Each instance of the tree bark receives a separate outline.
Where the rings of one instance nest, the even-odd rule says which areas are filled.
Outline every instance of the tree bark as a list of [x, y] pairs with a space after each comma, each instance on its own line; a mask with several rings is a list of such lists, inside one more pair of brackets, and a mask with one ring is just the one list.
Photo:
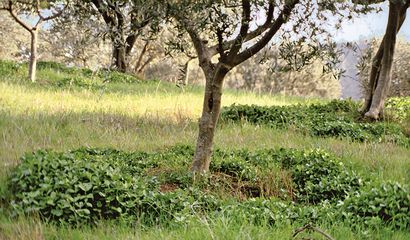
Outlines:
[[194, 159], [192, 166], [191, 171], [199, 173], [204, 173], [209, 171], [209, 167], [210, 165], [212, 152], [214, 135], [221, 108], [221, 104], [223, 81], [229, 70], [220, 66], [213, 71], [210, 71], [206, 69], [202, 68], [206, 77], [206, 83], [202, 114], [199, 125], [199, 131]]
[[[112, 36], [111, 36], [113, 47], [112, 54], [113, 64], [112, 64], [115, 69], [121, 72], [127, 72], [129, 68], [129, 61], [131, 53], [137, 39], [137, 37], [135, 34], [131, 34], [128, 36], [126, 38], [124, 33], [122, 33], [123, 38], [119, 41], [117, 40], [118, 36], [118, 33], [116, 34], [111, 32]], [[121, 25], [118, 27], [117, 32], [121, 31], [118, 29], [120, 29], [124, 27], [125, 26]]]
[[384, 48], [384, 37], [383, 40], [375, 56], [372, 61], [372, 64], [370, 73], [369, 84], [369, 90], [365, 99], [365, 102], [362, 110], [363, 114], [367, 113], [370, 109], [377, 81], [379, 77], [383, 56]]
[[186, 87], [187, 86], [189, 82], [189, 76], [190, 72], [189, 65], [190, 61], [187, 61], [184, 66], [184, 71], [185, 73], [183, 83]]
[[32, 83], [36, 82], [36, 78], [37, 60], [37, 51], [38, 33], [38, 29], [32, 29], [34, 30], [30, 31], [31, 37], [31, 49], [30, 53], [29, 72], [29, 78]]
[[145, 55], [148, 49], [148, 45], [149, 47], [150, 42], [151, 41], [147, 40], [144, 45], [143, 49], [141, 51], [137, 61], [135, 64], [134, 71], [135, 73], [139, 73], [141, 71], [143, 70], [140, 70], [141, 68], [143, 58]]
[[113, 43], [113, 67], [117, 70], [121, 72], [126, 72], [127, 70], [127, 60], [125, 46], [124, 46], [120, 44]]
[[189, 65], [191, 61], [195, 59], [196, 58], [190, 58], [184, 65], [182, 71], [183, 75], [181, 79], [182, 80], [182, 84], [185, 86], [187, 86], [189, 83], [189, 78], [190, 72]]
[[404, 5], [399, 3], [390, 2], [389, 13], [389, 17], [386, 32], [382, 42], [373, 60], [370, 74], [368, 95], [365, 100], [365, 103], [362, 109], [365, 117], [372, 119], [378, 119], [383, 111], [384, 103], [387, 97], [391, 82], [392, 68], [394, 54], [396, 42], [396, 36], [405, 20], [406, 16], [406, 11], [408, 7], [408, 3]]

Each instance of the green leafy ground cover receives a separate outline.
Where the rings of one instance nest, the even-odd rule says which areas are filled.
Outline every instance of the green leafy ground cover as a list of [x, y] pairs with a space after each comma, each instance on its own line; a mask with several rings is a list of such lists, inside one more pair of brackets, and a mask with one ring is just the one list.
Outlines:
[[[38, 213], [46, 220], [74, 223], [95, 223], [102, 219], [111, 220], [121, 218], [133, 219], [147, 225], [176, 223], [189, 221], [198, 214], [211, 218], [220, 215], [234, 219], [241, 217], [254, 224], [279, 224], [287, 221], [318, 224], [331, 221], [337, 223], [343, 221], [352, 223], [352, 227], [363, 224], [373, 227], [389, 226], [400, 229], [407, 229], [410, 225], [410, 195], [407, 186], [392, 182], [379, 184], [369, 179], [364, 179], [356, 174], [350, 166], [346, 166], [336, 158], [321, 150], [301, 151], [290, 149], [247, 151], [215, 151], [211, 175], [194, 180], [187, 170], [194, 151], [191, 147], [181, 146], [159, 153], [133, 152], [129, 153], [111, 149], [81, 149], [64, 153], [51, 151], [40, 151], [24, 156], [22, 162], [12, 174], [9, 182], [11, 210], [13, 214], [23, 213], [28, 214]], [[287, 173], [287, 178], [279, 177]], [[265, 178], [270, 173], [270, 179]]]
[[233, 105], [222, 110], [222, 119], [235, 122], [246, 121], [255, 124], [264, 124], [274, 128], [279, 128], [283, 129], [294, 128], [301, 132], [314, 136], [325, 137], [348, 138], [355, 141], [363, 142], [367, 141], [376, 142], [392, 142], [409, 147], [410, 145], [410, 138], [406, 135], [405, 131], [398, 122], [407, 121], [409, 110], [409, 98], [400, 99], [396, 98], [388, 101], [387, 106], [388, 111], [397, 122], [386, 121], [382, 122], [370, 123], [360, 119], [360, 115], [358, 111], [360, 104], [349, 100], [345, 101], [334, 100], [326, 104], [314, 104], [307, 106], [302, 104], [290, 106], [267, 106], [245, 105]]

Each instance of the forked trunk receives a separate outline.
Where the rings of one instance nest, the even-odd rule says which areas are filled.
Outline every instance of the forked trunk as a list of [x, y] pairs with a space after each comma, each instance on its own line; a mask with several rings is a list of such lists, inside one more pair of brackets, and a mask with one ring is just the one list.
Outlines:
[[206, 82], [202, 116], [201, 115], [199, 126], [199, 133], [195, 152], [194, 159], [191, 170], [194, 172], [201, 173], [208, 172], [211, 160], [212, 150], [213, 146], [213, 142], [215, 130], [218, 120], [221, 108], [221, 101], [222, 93], [223, 81], [228, 71], [225, 69], [218, 68], [211, 73], [205, 73], [206, 77]]
[[403, 5], [399, 3], [390, 2], [388, 23], [385, 35], [381, 44], [373, 60], [370, 74], [369, 85], [369, 91], [364, 104], [362, 111], [366, 117], [373, 119], [378, 119], [383, 111], [385, 100], [387, 97], [391, 82], [393, 60], [396, 42], [396, 36], [405, 20], [406, 16], [407, 5]]
[[36, 82], [36, 78], [37, 60], [37, 49], [38, 35], [38, 31], [39, 30], [35, 29], [31, 31], [30, 30], [31, 38], [31, 49], [30, 53], [29, 72], [29, 78], [33, 83]]

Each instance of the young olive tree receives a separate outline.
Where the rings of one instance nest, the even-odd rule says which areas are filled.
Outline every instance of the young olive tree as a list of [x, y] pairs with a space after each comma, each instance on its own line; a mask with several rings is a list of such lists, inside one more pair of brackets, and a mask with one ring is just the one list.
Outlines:
[[[369, 84], [368, 91], [362, 111], [365, 117], [376, 120], [380, 118], [383, 111], [385, 101], [388, 95], [392, 77], [392, 69], [395, 50], [396, 47], [397, 35], [401, 28], [406, 18], [406, 14], [407, 10], [410, 6], [410, 0], [389, 0], [389, 16], [385, 34], [377, 52], [373, 59], [369, 79]], [[385, 2], [382, 0], [355, 0], [354, 2], [365, 5]]]
[[[60, 16], [64, 9], [64, 2], [60, 1], [51, 1], [29, 0], [7, 0], [0, 6], [0, 10], [4, 10], [8, 11], [14, 20], [22, 27], [30, 33], [31, 39], [30, 57], [29, 66], [29, 78], [32, 82], [36, 82], [36, 75], [38, 52], [38, 35], [41, 28], [44, 23]], [[25, 19], [30, 16], [32, 16], [35, 18], [34, 23], [31, 24], [29, 20]]]
[[[221, 0], [201, 0], [197, 1], [183, 0], [169, 0], [167, 8], [170, 15], [175, 22], [175, 26], [181, 34], [186, 32], [189, 37], [190, 41], [183, 41], [183, 36], [178, 44], [173, 45], [180, 47], [183, 52], [187, 45], [193, 46], [206, 79], [203, 109], [199, 124], [199, 131], [196, 148], [191, 170], [195, 172], [205, 172], [209, 171], [214, 136], [221, 108], [222, 89], [225, 77], [232, 69], [253, 56], [267, 46], [276, 43], [287, 42], [287, 45], [283, 45], [283, 56], [293, 56], [288, 60], [295, 66], [311, 62], [316, 57], [325, 55], [325, 47], [330, 35], [328, 30], [340, 26], [341, 19], [352, 18], [352, 14], [365, 10], [345, 1], [321, 0], [314, 1], [306, 0], [243, 0], [239, 1]], [[290, 51], [296, 49], [304, 43], [309, 47], [301, 52]]]

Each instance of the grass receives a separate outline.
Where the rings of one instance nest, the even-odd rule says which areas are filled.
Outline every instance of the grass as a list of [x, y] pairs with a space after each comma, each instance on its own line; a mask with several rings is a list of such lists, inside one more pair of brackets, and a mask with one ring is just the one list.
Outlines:
[[[0, 194], [5, 187], [7, 175], [24, 153], [45, 148], [64, 151], [84, 146], [95, 147], [110, 147], [129, 151], [133, 150], [155, 151], [180, 143], [194, 146], [197, 135], [197, 121], [201, 112], [203, 88], [195, 86], [179, 88], [172, 84], [159, 81], [140, 82], [131, 84], [125, 83], [113, 83], [103, 84], [101, 78], [75, 73], [75, 76], [99, 83], [101, 87], [93, 88], [72, 86], [56, 87], [53, 83], [74, 74], [45, 68], [39, 70], [39, 83], [31, 84], [24, 78], [26, 66], [18, 66], [15, 70], [3, 75], [0, 69]], [[220, 123], [215, 138], [215, 145], [221, 149], [244, 148], [253, 149], [266, 148], [289, 147], [301, 149], [322, 148], [331, 152], [346, 162], [352, 162], [357, 171], [367, 176], [372, 175], [381, 181], [392, 180], [410, 185], [410, 150], [393, 144], [355, 143], [345, 140], [305, 136], [294, 131], [274, 130], [268, 127], [246, 124], [238, 125], [227, 123]], [[33, 218], [10, 220], [4, 210], [0, 208], [0, 239], [202, 239], [289, 239], [295, 226], [286, 225], [282, 228], [274, 229], [267, 227], [232, 223], [223, 218], [211, 223], [199, 219], [194, 223], [182, 227], [164, 228], [136, 229], [104, 222], [96, 228], [83, 228], [57, 227], [49, 223], [42, 223]], [[281, 105], [318, 102], [323, 100], [278, 96], [262, 95], [226, 89], [223, 98], [223, 106], [234, 104]], [[409, 239], [409, 232], [384, 229], [368, 232], [364, 229], [358, 233], [342, 225], [340, 226], [320, 226], [328, 231], [337, 239]]]
[[[46, 239], [57, 240], [61, 239], [74, 240], [100, 240], [123, 239], [137, 239], [141, 240], [156, 239], [172, 240], [187, 239], [197, 240], [207, 239], [211, 240], [220, 239], [232, 240], [267, 239], [291, 239], [295, 229], [301, 226], [284, 225], [277, 228], [272, 228], [268, 226], [257, 226], [250, 224], [235, 224], [229, 221], [229, 219], [221, 218], [214, 222], [209, 222], [202, 219], [198, 219], [194, 222], [183, 226], [167, 228], [155, 227], [147, 229], [127, 227], [117, 223], [103, 222], [92, 228], [88, 227], [81, 228], [59, 227], [49, 224], [45, 224], [35, 219], [21, 219], [12, 223], [7, 220], [2, 220], [3, 225], [0, 234], [1, 239], [14, 240], [20, 239], [35, 240]], [[402, 231], [395, 231], [387, 229], [381, 229], [370, 233], [364, 229], [359, 233], [353, 232], [347, 227], [341, 224], [336, 226], [319, 226], [322, 230], [326, 228], [326, 232], [336, 239], [364, 239], [381, 240], [386, 239], [397, 240], [408, 239], [408, 232]], [[317, 233], [313, 232], [305, 232], [298, 235], [298, 239], [326, 239]]]

